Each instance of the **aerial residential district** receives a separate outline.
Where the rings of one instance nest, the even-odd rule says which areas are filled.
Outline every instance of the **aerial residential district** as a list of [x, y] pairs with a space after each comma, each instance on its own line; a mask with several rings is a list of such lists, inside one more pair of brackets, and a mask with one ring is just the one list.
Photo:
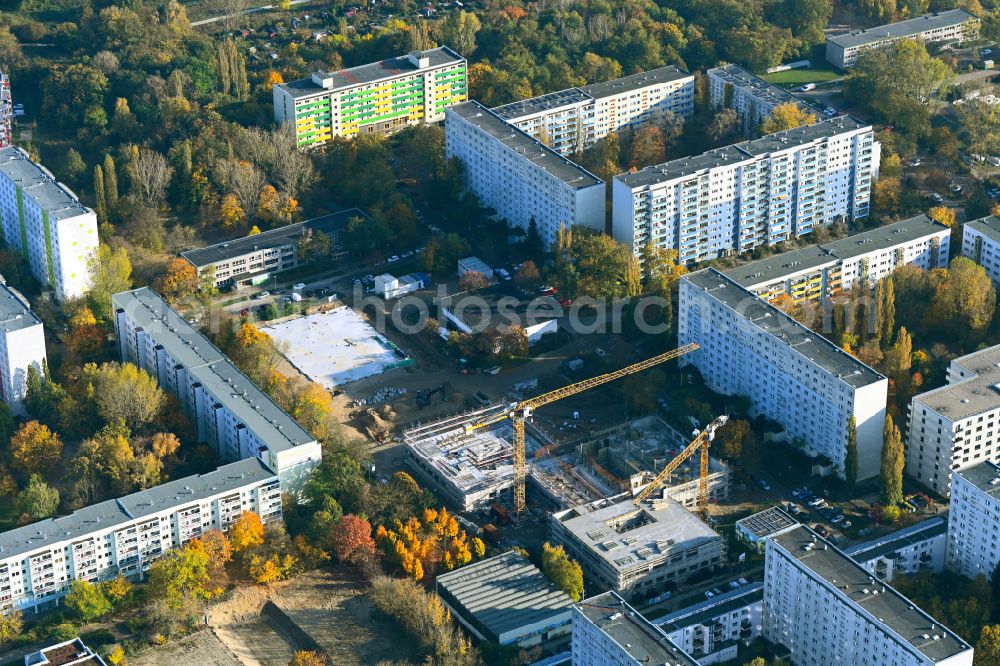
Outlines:
[[364, 0], [11, 0], [0, 14], [0, 665], [209, 666], [435, 665], [440, 666], [1000, 666], [1000, 73], [1000, 3], [996, 0], [567, 0]]

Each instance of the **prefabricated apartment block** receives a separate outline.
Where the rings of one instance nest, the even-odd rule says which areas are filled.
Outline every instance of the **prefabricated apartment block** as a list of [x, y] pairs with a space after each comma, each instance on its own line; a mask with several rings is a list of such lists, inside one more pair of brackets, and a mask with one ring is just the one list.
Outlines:
[[320, 444], [251, 381], [202, 334], [196, 330], [149, 287], [115, 294], [112, 298], [122, 361], [132, 363], [145, 370], [155, 379], [163, 390], [177, 397], [182, 410], [197, 428], [198, 440], [210, 444], [222, 460], [229, 461], [260, 457], [278, 474], [284, 489], [294, 492], [300, 490], [310, 471], [321, 459]]
[[571, 155], [582, 151], [610, 133], [661, 121], [669, 113], [686, 119], [694, 110], [694, 75], [671, 65], [605, 82], [567, 89], [504, 105], [492, 109], [499, 117], [529, 134], [563, 155]]
[[1000, 383], [1000, 344], [952, 360], [948, 368], [946, 385], [914, 396], [910, 404], [908, 428], [906, 473], [944, 498], [950, 495], [953, 471], [969, 467], [981, 462], [1000, 460], [1000, 393], [997, 388]]
[[447, 159], [456, 158], [464, 165], [467, 188], [476, 193], [482, 205], [490, 207], [512, 227], [517, 227], [526, 232], [534, 221], [545, 246], [551, 246], [556, 240], [560, 227], [584, 226], [603, 232], [605, 224], [605, 186], [602, 180], [523, 131], [508, 123], [495, 113], [477, 102], [471, 101], [447, 108], [445, 127], [445, 150]]
[[721, 563], [722, 538], [695, 515], [670, 498], [650, 500], [635, 504], [631, 493], [624, 493], [551, 514], [550, 523], [553, 541], [564, 546], [571, 557], [578, 561], [589, 579], [604, 589], [610, 589], [627, 596], [650, 596], [655, 592], [662, 592], [669, 583], [677, 584], [700, 571], [717, 566]]
[[465, 59], [448, 47], [440, 47], [334, 72], [316, 71], [310, 78], [273, 85], [274, 122], [293, 124], [298, 147], [322, 145], [335, 137], [353, 138], [359, 134], [389, 133], [414, 125], [442, 121], [445, 108], [467, 100], [467, 64]]
[[46, 352], [43, 323], [29, 308], [27, 303], [19, 293], [6, 286], [0, 277], [0, 399], [9, 405], [14, 414], [21, 416], [25, 414], [23, 402], [27, 389], [26, 381], [29, 367], [34, 367], [40, 377], [44, 376], [44, 370], [46, 362]]
[[737, 64], [727, 64], [707, 70], [706, 75], [708, 80], [710, 105], [717, 110], [732, 109], [739, 115], [744, 131], [751, 135], [756, 134], [760, 126], [771, 114], [774, 107], [784, 104], [792, 104], [804, 111], [818, 117], [816, 109], [811, 108], [786, 89], [767, 82]]
[[647, 245], [677, 251], [680, 263], [700, 262], [796, 238], [838, 220], [854, 220], [867, 217], [873, 181], [878, 177], [881, 145], [875, 140], [872, 127], [850, 116], [841, 116], [665, 163], [614, 177], [612, 196], [612, 235], [638, 254]]
[[48, 169], [30, 160], [27, 152], [15, 145], [0, 149], [0, 240], [7, 247], [20, 253], [29, 265], [32, 274], [43, 286], [53, 290], [59, 301], [83, 296], [90, 287], [89, 261], [98, 248], [97, 218], [94, 212], [83, 205], [70, 189], [57, 181]]
[[979, 35], [980, 19], [961, 8], [943, 11], [928, 13], [914, 18], [894, 23], [827, 37], [826, 44], [826, 60], [840, 69], [850, 68], [856, 65], [858, 57], [867, 50], [887, 48], [901, 39], [912, 39], [927, 43], [954, 41], [960, 42], [974, 39]]
[[947, 531], [947, 568], [972, 579], [982, 576], [995, 581], [994, 573], [1000, 561], [997, 545], [1000, 540], [1000, 466], [988, 460], [953, 472]]
[[225, 530], [245, 511], [256, 512], [266, 524], [281, 519], [281, 491], [278, 476], [258, 458], [250, 458], [221, 467], [210, 473], [183, 478], [146, 490], [89, 506], [63, 517], [44, 520], [0, 533], [0, 611], [33, 609], [54, 604], [67, 593], [74, 579], [97, 582], [123, 575], [134, 579], [140, 577], [163, 553], [213, 529]]
[[880, 279], [890, 276], [899, 266], [912, 265], [926, 271], [948, 267], [951, 229], [922, 214], [915, 217], [865, 231], [834, 241], [776, 254], [723, 271], [726, 276], [757, 296], [769, 301], [785, 295], [796, 301], [824, 302], [840, 293], [848, 292], [858, 283], [874, 289]]
[[994, 285], [1000, 284], [1000, 218], [991, 215], [983, 218], [967, 222], [961, 227], [963, 232], [961, 254], [983, 267], [988, 277], [993, 281]]
[[781, 423], [792, 440], [797, 441], [808, 455], [827, 457], [842, 478], [845, 474], [848, 423], [853, 416], [857, 424], [857, 479], [866, 479], [879, 474], [888, 381], [885, 377], [716, 270], [708, 269], [685, 275], [679, 283], [679, 344], [699, 343], [700, 349], [681, 358], [681, 365], [695, 365], [709, 388], [720, 394], [746, 396], [751, 402], [752, 412]]

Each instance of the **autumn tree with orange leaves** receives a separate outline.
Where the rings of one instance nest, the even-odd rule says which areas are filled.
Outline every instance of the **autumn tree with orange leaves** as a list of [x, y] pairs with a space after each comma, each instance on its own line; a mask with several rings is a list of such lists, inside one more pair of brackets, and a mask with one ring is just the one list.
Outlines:
[[465, 531], [461, 530], [456, 519], [444, 507], [439, 510], [426, 508], [421, 519], [411, 515], [405, 522], [396, 520], [392, 530], [381, 525], [376, 532], [376, 542], [383, 553], [415, 580], [421, 580], [425, 574], [443, 569], [448, 571], [472, 562], [473, 552], [485, 554], [485, 546], [477, 536], [470, 541]]

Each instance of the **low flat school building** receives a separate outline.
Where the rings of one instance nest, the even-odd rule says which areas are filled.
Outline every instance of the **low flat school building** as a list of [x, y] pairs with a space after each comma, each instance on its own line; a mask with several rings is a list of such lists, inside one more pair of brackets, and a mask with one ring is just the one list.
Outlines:
[[857, 31], [826, 37], [826, 60], [840, 69], [852, 68], [856, 64], [859, 56], [867, 50], [887, 48], [901, 39], [914, 39], [928, 44], [949, 41], [966, 41], [974, 39], [979, 35], [980, 19], [961, 8], [929, 13], [910, 19]]
[[300, 490], [312, 468], [321, 461], [320, 444], [264, 393], [207, 339], [148, 287], [112, 295], [116, 327], [122, 360], [137, 365], [155, 378], [162, 389], [178, 398], [182, 410], [196, 426], [199, 440], [212, 446], [222, 460], [231, 461], [259, 457], [278, 474], [285, 489], [294, 492]]
[[12, 610], [44, 609], [58, 604], [74, 580], [100, 582], [122, 575], [132, 579], [141, 578], [153, 563], [169, 549], [180, 546], [212, 529], [226, 530], [244, 511], [256, 512], [266, 524], [281, 519], [281, 490], [278, 477], [261, 459], [251, 458], [221, 467], [210, 473], [183, 478], [143, 491], [83, 508], [67, 516], [41, 521], [0, 533], [0, 613]]
[[335, 137], [352, 138], [360, 134], [386, 134], [414, 125], [443, 121], [445, 108], [467, 100], [467, 61], [450, 48], [444, 46], [333, 72], [317, 71], [309, 78], [273, 85], [274, 122], [292, 124], [299, 148], [323, 145]]

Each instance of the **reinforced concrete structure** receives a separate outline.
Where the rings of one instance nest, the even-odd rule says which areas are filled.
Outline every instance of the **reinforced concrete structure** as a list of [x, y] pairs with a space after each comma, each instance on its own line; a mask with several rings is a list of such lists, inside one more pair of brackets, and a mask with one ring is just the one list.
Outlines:
[[963, 226], [961, 254], [983, 267], [988, 277], [993, 281], [994, 285], [1000, 284], [1000, 218], [992, 215], [983, 218], [967, 222]]
[[895, 575], [912, 575], [922, 571], [929, 571], [933, 573], [943, 573], [946, 562], [946, 549], [949, 519], [942, 516], [936, 516], [867, 542], [850, 547], [843, 551], [877, 578], [890, 582]]
[[740, 644], [747, 645], [761, 635], [764, 611], [763, 604], [763, 583], [758, 582], [722, 594], [710, 599], [686, 607], [652, 622], [663, 630], [674, 644], [696, 659], [701, 666], [737, 660]]
[[948, 368], [946, 385], [914, 396], [911, 401], [909, 413], [906, 473], [941, 496], [950, 496], [953, 471], [973, 466], [980, 462], [1000, 460], [1000, 393], [997, 388], [1000, 383], [1000, 344], [952, 360]]
[[783, 425], [789, 437], [811, 456], [824, 456], [831, 461], [838, 475], [844, 478], [848, 423], [853, 416], [856, 422], [858, 479], [867, 479], [879, 474], [888, 379], [713, 268], [685, 275], [679, 283], [679, 344], [699, 343], [700, 349], [679, 359], [682, 364], [696, 366], [708, 387], [721, 394], [747, 396], [754, 415], [762, 415]]
[[336, 137], [352, 138], [360, 134], [390, 133], [414, 125], [442, 121], [447, 107], [467, 100], [467, 61], [456, 52], [445, 46], [333, 72], [316, 71], [310, 78], [273, 85], [274, 122], [292, 124], [299, 148], [320, 145]]
[[574, 606], [572, 624], [572, 666], [698, 666], [698, 662], [671, 641], [663, 630], [648, 621], [615, 592], [611, 591], [584, 600]]
[[903, 39], [914, 39], [928, 44], [949, 41], [968, 41], [976, 38], [979, 33], [980, 19], [961, 8], [929, 13], [911, 19], [857, 31], [826, 37], [826, 60], [842, 70], [853, 67], [862, 53], [868, 50], [886, 48]]
[[763, 80], [737, 64], [727, 64], [707, 70], [710, 105], [717, 110], [726, 108], [733, 109], [739, 115], [745, 132], [752, 135], [758, 133], [759, 127], [771, 114], [774, 107], [783, 104], [793, 104], [802, 110], [819, 118], [817, 110], [808, 106], [787, 90]]
[[605, 226], [605, 187], [602, 180], [475, 101], [447, 108], [445, 127], [445, 150], [447, 159], [456, 158], [464, 165], [466, 187], [477, 195], [481, 204], [494, 209], [499, 217], [507, 221], [508, 225], [526, 231], [534, 222], [546, 248], [554, 243], [560, 228], [579, 225], [602, 231]]
[[874, 288], [878, 282], [903, 265], [912, 265], [927, 271], [948, 266], [951, 230], [922, 214], [915, 217], [865, 231], [834, 241], [776, 254], [723, 271], [725, 275], [752, 293], [768, 301], [787, 295], [795, 301], [823, 302], [840, 293], [849, 291], [858, 283]]
[[342, 254], [341, 234], [350, 219], [367, 217], [361, 210], [354, 208], [236, 239], [181, 253], [182, 257], [194, 266], [199, 276], [213, 275], [215, 287], [241, 287], [253, 284], [265, 284], [273, 276], [301, 265], [300, 244], [323, 234], [330, 242], [330, 250], [333, 255]]
[[610, 589], [625, 595], [648, 597], [665, 590], [669, 583], [676, 584], [699, 572], [720, 565], [722, 550], [722, 538], [699, 518], [672, 499], [666, 498], [635, 504], [631, 492], [618, 495], [550, 514], [552, 541], [563, 545], [569, 554], [580, 563], [589, 580], [604, 589]]
[[838, 220], [857, 220], [868, 216], [873, 181], [879, 176], [880, 148], [871, 126], [851, 116], [841, 116], [740, 143], [615, 176], [612, 194], [612, 235], [638, 254], [648, 244], [677, 251], [680, 263], [701, 262], [802, 236]]
[[504, 105], [492, 109], [499, 117], [549, 146], [561, 155], [571, 155], [580, 152], [608, 134], [663, 120], [668, 113], [684, 118], [691, 115], [694, 109], [694, 75], [671, 65], [605, 82], [567, 89]]
[[32, 367], [43, 377], [46, 360], [46, 351], [43, 325], [40, 319], [31, 311], [22, 295], [5, 285], [0, 277], [0, 400], [8, 404], [15, 415], [21, 416], [25, 414], [23, 403], [27, 388], [26, 382], [28, 369]]
[[436, 593], [455, 618], [477, 638], [502, 645], [513, 645], [525, 649], [540, 646], [547, 651], [553, 651], [569, 643], [573, 600], [558, 588], [536, 567], [517, 551], [509, 551], [500, 555], [482, 560], [438, 576], [435, 583]]
[[29, 159], [27, 152], [15, 145], [0, 149], [0, 240], [9, 248], [20, 253], [27, 263], [34, 277], [45, 287], [53, 290], [59, 301], [83, 296], [90, 287], [89, 261], [98, 248], [97, 218], [94, 212], [80, 203], [79, 199], [67, 186], [58, 182], [49, 170]]
[[177, 397], [182, 410], [197, 428], [198, 440], [210, 444], [222, 460], [229, 461], [260, 457], [278, 474], [285, 489], [293, 492], [300, 489], [310, 471], [321, 459], [320, 444], [251, 381], [202, 334], [196, 330], [149, 287], [115, 294], [112, 298], [121, 358], [147, 371], [164, 390]]
[[763, 636], [766, 640], [786, 646], [791, 651], [791, 662], [797, 666], [825, 666], [829, 664], [850, 664], [854, 666], [885, 666], [890, 663], [917, 666], [972, 666], [974, 648], [886, 583], [878, 580], [849, 557], [804, 525], [766, 539], [764, 600], [765, 616]]
[[991, 579], [1000, 560], [998, 545], [1000, 538], [1000, 466], [991, 461], [985, 461], [954, 472], [947, 532], [947, 567], [951, 570], [973, 579], [982, 576]]
[[141, 578], [155, 560], [171, 548], [178, 547], [212, 529], [226, 530], [244, 511], [254, 511], [267, 523], [281, 519], [281, 491], [278, 476], [259, 458], [249, 458], [220, 468], [210, 473], [183, 478], [146, 490], [89, 506], [63, 517], [41, 521], [0, 533], [0, 611], [42, 609], [57, 604], [76, 579], [99, 582], [123, 575], [131, 579]]

